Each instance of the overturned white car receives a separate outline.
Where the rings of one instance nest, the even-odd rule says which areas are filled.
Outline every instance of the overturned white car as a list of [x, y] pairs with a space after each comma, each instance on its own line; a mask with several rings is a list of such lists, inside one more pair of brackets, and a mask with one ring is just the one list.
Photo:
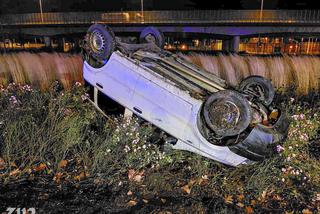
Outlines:
[[86, 82], [90, 87], [91, 98], [96, 107], [104, 110], [105, 104], [109, 107], [120, 105], [125, 109], [125, 114], [133, 113], [156, 126], [167, 134], [166, 142], [171, 144], [173, 148], [190, 151], [232, 166], [260, 161], [275, 153], [275, 147], [285, 139], [289, 123], [285, 114], [271, 106], [274, 96], [274, 89], [269, 81], [261, 77], [253, 76], [243, 80], [236, 90], [229, 87], [224, 80], [188, 62], [182, 58], [169, 52], [162, 50], [164, 39], [162, 33], [153, 27], [146, 28], [140, 35], [140, 44], [131, 44], [122, 42], [119, 38], [115, 37], [111, 29], [102, 25], [96, 24], [90, 27], [83, 44], [85, 63], [84, 61], [83, 75]]

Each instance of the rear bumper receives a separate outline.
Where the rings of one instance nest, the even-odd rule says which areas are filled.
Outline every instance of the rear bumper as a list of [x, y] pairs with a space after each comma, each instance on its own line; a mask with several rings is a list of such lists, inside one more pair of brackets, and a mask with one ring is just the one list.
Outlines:
[[268, 126], [261, 125], [257, 125], [245, 139], [241, 142], [233, 146], [228, 147], [230, 150], [237, 154], [247, 158], [253, 161], [260, 161], [271, 156], [276, 153], [276, 146], [283, 142], [286, 138], [288, 131], [290, 121], [285, 113], [282, 113], [280, 117], [276, 123], [272, 127]]

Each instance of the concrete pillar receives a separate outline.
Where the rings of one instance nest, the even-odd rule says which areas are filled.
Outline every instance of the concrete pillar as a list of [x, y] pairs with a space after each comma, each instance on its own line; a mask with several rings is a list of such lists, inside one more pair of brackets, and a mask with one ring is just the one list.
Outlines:
[[62, 38], [58, 38], [58, 50], [62, 52], [66, 51], [65, 50], [65, 39], [63, 36]]
[[234, 36], [232, 40], [233, 40], [233, 47], [231, 48], [233, 48], [232, 52], [238, 53], [239, 52], [240, 40], [240, 36]]
[[63, 48], [63, 52], [66, 52], [66, 42], [64, 37], [62, 38]]
[[233, 36], [232, 38], [224, 39], [222, 42], [222, 50], [224, 51], [237, 53], [239, 52], [240, 40], [240, 36]]
[[51, 48], [52, 46], [52, 42], [50, 37], [49, 36], [45, 36], [44, 39], [45, 47], [47, 48]]
[[222, 41], [222, 51], [230, 52], [231, 50], [231, 48], [230, 39], [226, 39]]

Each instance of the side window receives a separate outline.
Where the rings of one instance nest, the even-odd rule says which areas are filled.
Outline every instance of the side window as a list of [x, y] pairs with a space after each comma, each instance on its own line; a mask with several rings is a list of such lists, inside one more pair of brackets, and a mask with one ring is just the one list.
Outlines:
[[116, 116], [122, 114], [124, 114], [125, 108], [121, 105], [106, 95], [102, 93], [102, 92], [98, 90], [98, 107], [107, 115], [112, 115]]

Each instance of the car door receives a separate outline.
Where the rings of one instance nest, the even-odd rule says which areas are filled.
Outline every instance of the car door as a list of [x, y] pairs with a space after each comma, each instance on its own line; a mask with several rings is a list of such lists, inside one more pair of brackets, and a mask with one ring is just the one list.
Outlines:
[[133, 105], [134, 105], [133, 109], [135, 112], [137, 114], [148, 121], [172, 135], [176, 137], [182, 138], [184, 135], [184, 131], [190, 117], [192, 110], [192, 105], [178, 96], [167, 90], [166, 85], [168, 86], [169, 83], [162, 81], [157, 81], [153, 78], [145, 78], [144, 76], [140, 75], [137, 79], [136, 85], [132, 101]]
[[98, 72], [96, 75], [96, 86], [98, 90], [123, 106], [131, 109], [132, 105], [131, 101], [134, 93], [134, 90], [138, 76], [134, 70], [134, 66], [132, 62], [125, 63], [125, 60], [120, 60], [111, 58], [102, 72]]

